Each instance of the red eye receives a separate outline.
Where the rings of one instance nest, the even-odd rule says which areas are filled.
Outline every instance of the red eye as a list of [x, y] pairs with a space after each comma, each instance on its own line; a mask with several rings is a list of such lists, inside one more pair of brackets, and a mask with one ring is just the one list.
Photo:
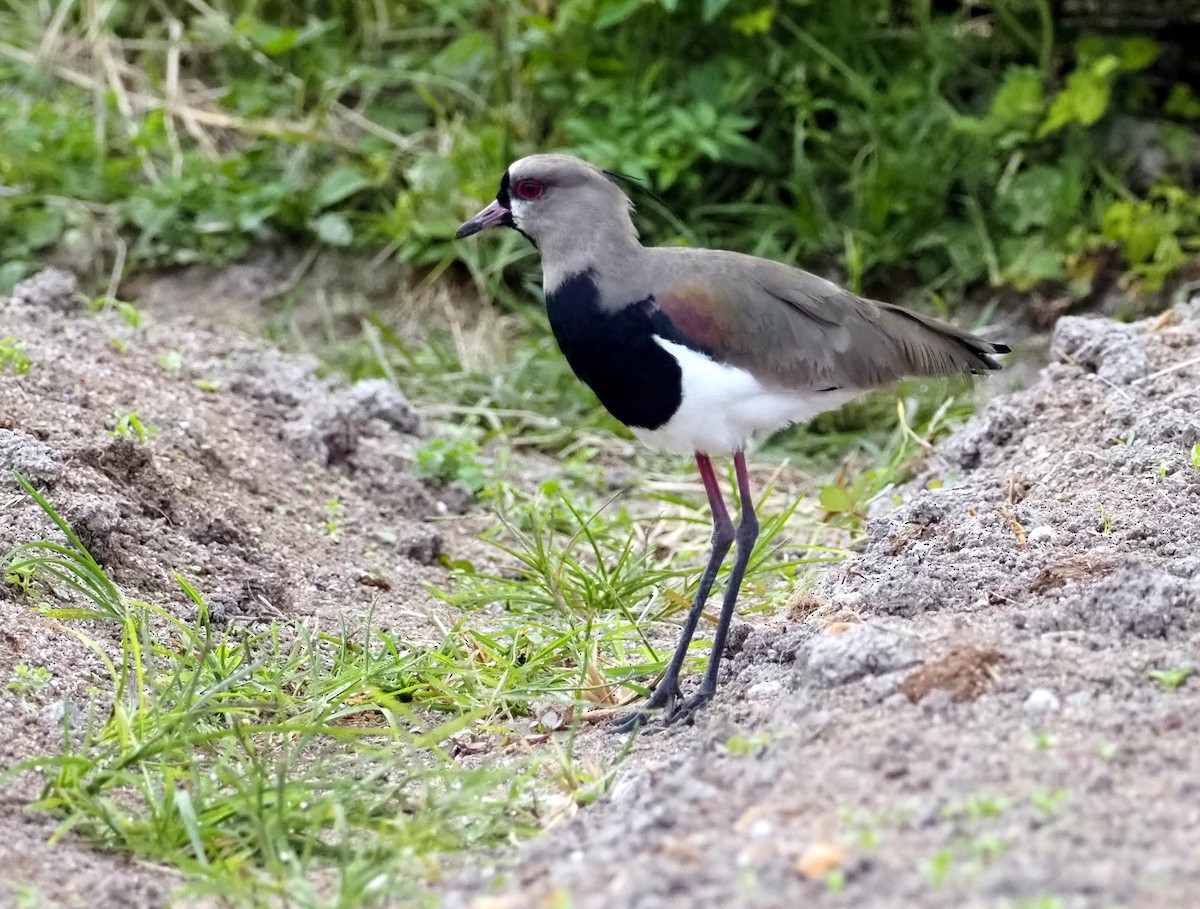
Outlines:
[[517, 181], [515, 188], [516, 195], [519, 199], [526, 200], [530, 200], [538, 198], [543, 193], [543, 186], [541, 182], [531, 179]]

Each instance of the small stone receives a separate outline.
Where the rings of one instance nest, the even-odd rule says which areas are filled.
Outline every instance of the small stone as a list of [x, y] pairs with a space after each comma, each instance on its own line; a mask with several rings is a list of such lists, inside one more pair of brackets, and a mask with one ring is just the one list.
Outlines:
[[1037, 688], [1030, 693], [1024, 704], [1025, 712], [1031, 714], [1045, 714], [1058, 712], [1062, 706], [1060, 700], [1054, 692], [1046, 688]]
[[844, 848], [832, 843], [817, 842], [809, 845], [793, 865], [794, 870], [809, 879], [820, 879], [843, 864], [847, 857]]
[[775, 831], [775, 824], [770, 818], [762, 817], [752, 823], [746, 833], [747, 838], [753, 841], [762, 841], [771, 838]]
[[22, 432], [0, 429], [0, 483], [17, 487], [13, 472], [19, 473], [28, 481], [36, 486], [42, 485], [51, 486], [58, 481], [62, 474], [62, 466], [54, 449], [42, 442]]
[[908, 640], [894, 631], [868, 623], [862, 623], [833, 635], [825, 634], [814, 637], [809, 645], [808, 659], [803, 666], [809, 676], [822, 686], [829, 687], [853, 681], [869, 675], [876, 675], [902, 669], [915, 663], [916, 659]]
[[1050, 525], [1040, 525], [1031, 529], [1028, 533], [1027, 538], [1030, 543], [1046, 541], [1052, 540], [1055, 536], [1055, 531]]
[[1087, 690], [1081, 690], [1068, 695], [1065, 700], [1066, 705], [1072, 709], [1080, 709], [1090, 705], [1093, 700], [1093, 696], [1091, 692]]
[[72, 729], [79, 729], [83, 720], [82, 711], [72, 702], [65, 700], [57, 700], [46, 705], [39, 713], [39, 718], [43, 724], [57, 729], [62, 727], [65, 718]]
[[781, 692], [783, 688], [782, 682], [778, 680], [764, 680], [749, 687], [746, 692], [747, 699], [763, 699], [775, 696]]

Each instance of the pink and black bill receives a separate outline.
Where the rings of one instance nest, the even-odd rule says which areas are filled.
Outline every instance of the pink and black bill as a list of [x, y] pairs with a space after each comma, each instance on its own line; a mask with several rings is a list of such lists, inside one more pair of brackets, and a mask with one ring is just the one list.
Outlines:
[[496, 199], [472, 218], [460, 226], [455, 234], [455, 239], [461, 239], [475, 234], [486, 229], [499, 226], [516, 227], [511, 214], [510, 175], [506, 172], [503, 177]]

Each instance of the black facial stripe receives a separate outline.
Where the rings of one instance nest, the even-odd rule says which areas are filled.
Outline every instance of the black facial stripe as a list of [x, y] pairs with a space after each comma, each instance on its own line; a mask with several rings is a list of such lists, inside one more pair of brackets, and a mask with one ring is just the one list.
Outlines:
[[496, 197], [497, 201], [506, 211], [501, 223], [508, 227], [515, 229], [528, 239], [536, 248], [536, 244], [530, 236], [519, 229], [513, 219], [510, 188], [511, 184], [510, 174], [506, 171], [502, 177], [500, 187]]

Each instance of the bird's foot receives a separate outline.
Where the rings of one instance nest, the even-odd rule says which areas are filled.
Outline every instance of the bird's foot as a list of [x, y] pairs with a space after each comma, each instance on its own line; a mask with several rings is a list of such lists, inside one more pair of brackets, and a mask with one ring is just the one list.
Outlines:
[[697, 712], [709, 704], [713, 698], [714, 692], [702, 689], [696, 694], [679, 704], [666, 715], [665, 724], [670, 725], [681, 723], [692, 723]]
[[678, 681], [669, 681], [664, 678], [655, 689], [646, 703], [636, 710], [620, 715], [611, 722], [611, 731], [621, 734], [632, 732], [638, 729], [652, 718], [660, 713], [665, 717], [667, 724], [671, 722], [683, 697]]

